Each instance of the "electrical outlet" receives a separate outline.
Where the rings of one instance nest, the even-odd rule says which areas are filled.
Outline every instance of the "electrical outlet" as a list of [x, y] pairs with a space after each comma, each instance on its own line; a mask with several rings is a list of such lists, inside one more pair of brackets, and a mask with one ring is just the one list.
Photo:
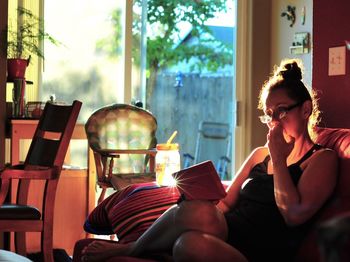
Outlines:
[[337, 47], [329, 48], [329, 60], [328, 75], [330, 76], [341, 75], [345, 75], [346, 65], [346, 50], [345, 46], [339, 46], [341, 47]]

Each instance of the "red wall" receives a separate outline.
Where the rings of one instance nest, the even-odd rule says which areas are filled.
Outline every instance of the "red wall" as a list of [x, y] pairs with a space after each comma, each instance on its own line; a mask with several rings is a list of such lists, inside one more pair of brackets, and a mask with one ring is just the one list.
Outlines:
[[344, 46], [345, 44], [344, 40], [350, 40], [350, 0], [338, 0], [334, 1], [324, 0], [317, 0], [312, 2], [314, 7], [313, 14], [313, 80], [312, 84], [314, 89], [318, 92], [320, 98], [319, 102], [322, 113], [322, 125], [329, 127], [343, 127], [350, 128], [350, 50], [346, 50], [346, 75], [336, 76], [328, 76], [328, 51], [329, 47]]

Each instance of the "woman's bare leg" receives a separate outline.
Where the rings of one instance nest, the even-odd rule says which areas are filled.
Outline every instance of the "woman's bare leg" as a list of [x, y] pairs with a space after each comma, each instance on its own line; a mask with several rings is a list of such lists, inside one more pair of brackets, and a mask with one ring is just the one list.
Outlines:
[[174, 244], [178, 237], [183, 233], [189, 230], [196, 230], [213, 235], [225, 240], [227, 237], [227, 227], [225, 219], [222, 213], [211, 203], [207, 201], [184, 201], [179, 206], [175, 206], [162, 215], [136, 242], [131, 253], [136, 256], [145, 252], [160, 251], [171, 252]]
[[238, 250], [231, 246], [221, 239], [214, 236], [197, 231], [187, 231], [180, 236], [177, 240], [174, 245], [173, 252], [173, 258], [175, 262], [185, 262], [189, 261], [194, 262], [210, 262], [214, 261], [227, 262], [249, 262]]
[[[125, 246], [115, 247], [114, 251], [106, 251], [113, 247], [103, 248], [104, 253], [112, 256], [123, 255], [137, 256], [153, 252], [171, 252], [175, 242], [185, 231], [194, 230], [213, 235], [220, 239], [226, 240], [227, 236], [227, 226], [223, 215], [215, 206], [215, 205], [207, 201], [184, 201], [178, 206], [174, 206], [164, 213], [135, 243]], [[85, 261], [97, 261], [94, 259], [98, 256], [97, 251], [93, 241], [84, 251]]]

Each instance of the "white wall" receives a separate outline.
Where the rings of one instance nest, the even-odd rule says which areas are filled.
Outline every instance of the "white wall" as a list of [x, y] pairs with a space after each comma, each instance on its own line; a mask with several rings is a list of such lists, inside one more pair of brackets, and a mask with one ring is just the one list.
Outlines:
[[[305, 83], [311, 86], [312, 78], [312, 33], [313, 7], [312, 0], [296, 0], [292, 1], [288, 0], [272, 0], [271, 21], [271, 70], [275, 64], [278, 64], [284, 58], [298, 58], [303, 60], [305, 71], [304, 77]], [[310, 52], [306, 54], [296, 55], [290, 55], [289, 48], [292, 44], [295, 31], [296, 32], [310, 32]], [[286, 17], [281, 17], [281, 13], [287, 9], [287, 5], [295, 6], [296, 20], [294, 26], [290, 28], [290, 21], [288, 21]], [[302, 8], [305, 7], [305, 24], [302, 26]]]
[[[256, 108], [260, 88], [272, 73], [274, 65], [279, 64], [282, 59], [287, 58], [298, 58], [303, 61], [305, 69], [304, 80], [307, 85], [311, 87], [312, 75], [312, 45], [309, 53], [298, 55], [291, 55], [289, 49], [293, 42], [295, 32], [310, 32], [310, 43], [312, 43], [312, 28], [313, 16], [312, 18], [313, 9], [312, 0], [249, 0], [252, 5], [251, 16], [251, 53], [250, 78], [246, 87], [250, 89], [249, 96], [245, 99], [250, 101], [249, 104], [252, 110], [248, 112], [248, 121], [252, 124], [244, 129], [249, 135], [250, 142], [247, 147], [250, 150], [258, 146], [265, 145], [266, 139], [267, 127], [259, 122], [258, 117], [262, 112]], [[288, 5], [296, 6], [296, 20], [294, 26], [290, 28], [290, 21], [285, 17], [281, 17], [281, 13], [286, 10]], [[302, 26], [301, 17], [302, 9], [305, 5], [305, 24]]]

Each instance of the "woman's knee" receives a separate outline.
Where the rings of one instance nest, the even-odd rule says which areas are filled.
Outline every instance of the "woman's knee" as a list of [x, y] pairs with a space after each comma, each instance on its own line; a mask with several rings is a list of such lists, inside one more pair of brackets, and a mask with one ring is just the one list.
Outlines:
[[176, 213], [176, 222], [181, 225], [189, 229], [201, 231], [201, 232], [213, 234], [221, 238], [226, 238], [227, 231], [227, 227], [225, 219], [222, 213], [218, 210], [214, 204], [208, 201], [183, 201], [180, 205]]

